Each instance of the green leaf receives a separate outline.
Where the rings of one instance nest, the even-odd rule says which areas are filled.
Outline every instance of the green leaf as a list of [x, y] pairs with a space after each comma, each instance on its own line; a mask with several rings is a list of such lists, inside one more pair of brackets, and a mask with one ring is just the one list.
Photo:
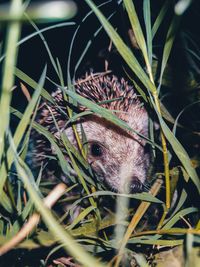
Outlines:
[[175, 153], [184, 167], [186, 171], [195, 185], [196, 185], [197, 189], [199, 192], [200, 194], [200, 180], [196, 172], [196, 171], [192, 165], [191, 161], [188, 154], [184, 148], [178, 140], [171, 131], [160, 115], [158, 114], [159, 119], [163, 132], [170, 143]]
[[153, 39], [156, 34], [161, 24], [164, 20], [166, 14], [171, 3], [171, 1], [170, 0], [166, 0], [161, 9], [153, 25], [152, 32], [152, 37]]
[[147, 38], [147, 46], [148, 56], [150, 64], [151, 66], [152, 64], [152, 38], [151, 21], [151, 13], [150, 0], [143, 0], [143, 9], [145, 25]]
[[[24, 135], [26, 129], [29, 123], [31, 116], [39, 97], [45, 80], [46, 74], [46, 67], [45, 67], [40, 79], [40, 80], [37, 86], [37, 90], [34, 93], [31, 100], [28, 105], [22, 118], [19, 123], [15, 132], [13, 140], [16, 147], [18, 147]], [[3, 189], [3, 187], [7, 178], [7, 167], [9, 171], [13, 161], [14, 160], [13, 155], [11, 152], [11, 148], [9, 148], [7, 152], [7, 160], [6, 164], [4, 161], [3, 163], [0, 170], [0, 178], [1, 176], [0, 183], [0, 194], [2, 193]]]
[[[95, 103], [81, 96], [76, 93], [69, 90], [66, 90], [67, 95], [68, 95], [74, 99], [82, 105], [85, 106], [91, 110], [105, 118], [106, 120], [110, 121], [115, 124], [124, 129], [128, 130], [137, 134], [146, 140], [147, 142], [152, 143], [151, 140], [146, 137], [133, 129], [125, 122], [121, 120], [116, 116], [112, 114], [113, 113], [105, 108], [101, 107]], [[160, 149], [160, 147], [156, 144], [154, 142], [153, 146], [154, 145]]]
[[[4, 63], [3, 70], [3, 75], [1, 87], [0, 104], [0, 120], [1, 124], [0, 139], [0, 163], [4, 152], [5, 147], [4, 140], [9, 127], [10, 117], [10, 110], [11, 94], [14, 83], [14, 73], [13, 75], [15, 64], [16, 64], [18, 51], [16, 45], [18, 41], [21, 31], [21, 24], [18, 20], [8, 25], [8, 29], [6, 45], [6, 50], [7, 56]], [[16, 0], [11, 2], [9, 13], [10, 16], [20, 15], [22, 12], [22, 0]], [[1, 193], [1, 188], [0, 191]]]
[[161, 70], [159, 80], [159, 87], [161, 86], [162, 82], [162, 80], [165, 68], [171, 52], [175, 37], [180, 24], [180, 17], [174, 16], [174, 17], [169, 28], [166, 39], [164, 47], [163, 55], [162, 57]]
[[105, 30], [113, 42], [117, 49], [120, 54], [130, 68], [144, 85], [147, 88], [153, 93], [156, 89], [152, 82], [150, 80], [147, 75], [142, 68], [139, 63], [135, 56], [134, 56], [132, 52], [123, 41], [116, 31], [101, 12], [98, 9], [91, 0], [85, 0], [94, 12], [100, 21]]
[[126, 10], [128, 14], [129, 18], [137, 43], [140, 48], [145, 59], [149, 58], [148, 57], [146, 44], [145, 40], [140, 24], [137, 14], [135, 9], [134, 4], [132, 0], [123, 0]]
[[[93, 267], [94, 266], [99, 267], [103, 267], [104, 265], [100, 263], [92, 256], [81, 247], [64, 229], [57, 221], [55, 217], [53, 216], [51, 212], [44, 204], [38, 193], [34, 187], [31, 183], [27, 174], [20, 164], [20, 162], [22, 162], [18, 156], [15, 149], [14, 144], [12, 144], [13, 154], [15, 155], [11, 155], [15, 158], [15, 163], [18, 174], [21, 178], [27, 190], [37, 209], [40, 213], [45, 223], [53, 235], [60, 243], [64, 245], [65, 250], [71, 255], [76, 258], [79, 262], [83, 264], [83, 266]], [[24, 162], [23, 165], [27, 165]]]

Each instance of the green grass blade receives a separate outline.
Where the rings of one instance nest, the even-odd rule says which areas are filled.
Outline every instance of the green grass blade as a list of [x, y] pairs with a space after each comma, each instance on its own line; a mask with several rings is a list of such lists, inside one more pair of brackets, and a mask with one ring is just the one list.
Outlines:
[[21, 161], [17, 154], [15, 150], [14, 144], [12, 144], [13, 153], [14, 153], [13, 157], [15, 158], [15, 163], [17, 171], [23, 182], [29, 194], [35, 205], [35, 206], [40, 213], [45, 223], [55, 238], [61, 242], [64, 246], [65, 250], [82, 264], [83, 266], [90, 267], [96, 266], [97, 267], [103, 267], [104, 265], [100, 263], [93, 257], [88, 253], [77, 243], [75, 241], [63, 228], [57, 221], [54, 217], [49, 209], [44, 205], [42, 200], [39, 196], [37, 191], [36, 190], [32, 185], [27, 174], [20, 164]]
[[[125, 122], [121, 120], [110, 111], [105, 108], [101, 107], [95, 103], [81, 96], [76, 93], [69, 90], [66, 90], [67, 95], [68, 95], [74, 99], [79, 103], [84, 106], [85, 106], [94, 112], [105, 118], [106, 120], [110, 121], [118, 126], [122, 128], [130, 131], [135, 133], [146, 140], [147, 142], [151, 144], [152, 143], [151, 140], [140, 133], [136, 131], [132, 128]], [[160, 149], [161, 149], [158, 145], [154, 143], [153, 145], [154, 145]]]
[[198, 209], [193, 207], [188, 207], [190, 208], [186, 208], [180, 211], [167, 222], [162, 229], [169, 229], [173, 227], [173, 225], [174, 225], [181, 219], [179, 218], [183, 218], [187, 215], [191, 213], [197, 213], [198, 211]]
[[72, 229], [78, 224], [87, 216], [95, 209], [93, 208], [95, 207], [92, 206], [88, 207], [81, 212], [73, 221], [67, 229], [70, 230]]
[[13, 211], [13, 209], [11, 201], [7, 195], [3, 190], [1, 193], [1, 201], [0, 203], [3, 208], [4, 206], [4, 208], [7, 212], [12, 213]]
[[166, 14], [168, 10], [171, 3], [171, 1], [170, 0], [166, 0], [161, 9], [153, 25], [152, 30], [152, 39], [153, 39], [157, 32], [161, 24], [164, 20]]
[[[23, 81], [34, 89], [38, 87], [38, 83], [36, 82], [32, 79], [26, 74], [22, 71], [16, 67], [14, 71], [14, 72], [16, 76], [17, 77], [21, 80]], [[47, 100], [52, 103], [54, 103], [54, 102], [51, 95], [48, 92], [48, 91], [43, 88], [42, 87], [41, 96], [42, 96]]]
[[[0, 160], [1, 162], [2, 155], [5, 147], [4, 146], [4, 139], [6, 131], [8, 130], [10, 119], [9, 109], [10, 105], [11, 97], [11, 90], [13, 86], [14, 82], [14, 75], [13, 75], [16, 62], [17, 58], [17, 49], [16, 45], [18, 41], [20, 34], [21, 25], [19, 22], [15, 21], [10, 23], [8, 30], [6, 47], [6, 51], [7, 55], [4, 66], [3, 73], [2, 88], [2, 92], [0, 100], [0, 121], [1, 125], [0, 138]], [[22, 0], [13, 0], [11, 4], [10, 12], [10, 15], [16, 15], [21, 14], [22, 10]]]
[[44, 36], [35, 23], [26, 15], [29, 20], [30, 23], [39, 35], [46, 49], [48, 55], [50, 59], [52, 65], [59, 79], [60, 79], [59, 75], [59, 71], [55, 60], [54, 59], [48, 44]]
[[166, 39], [164, 47], [163, 55], [162, 57], [161, 70], [159, 80], [159, 87], [161, 86], [162, 82], [162, 80], [165, 68], [167, 64], [167, 62], [169, 58], [173, 45], [176, 33], [179, 27], [180, 23], [180, 17], [174, 16], [174, 17], [169, 28]]
[[[71, 61], [72, 56], [72, 52], [75, 40], [78, 33], [80, 29], [82, 24], [87, 20], [87, 18], [93, 14], [93, 11], [89, 11], [83, 19], [82, 19], [80, 24], [76, 29], [74, 33], [70, 44], [68, 60], [67, 65], [67, 74], [69, 77]], [[75, 66], [73, 75], [73, 79], [75, 78], [76, 72], [80, 64], [89, 48], [92, 42], [89, 40], [81, 55], [79, 57], [78, 61]], [[110, 0], [103, 3], [98, 6], [99, 8], [111, 2], [111, 0]], [[102, 26], [94, 33], [97, 34], [100, 30]]]
[[152, 92], [156, 91], [155, 87], [146, 74], [140, 65], [138, 61], [131, 51], [126, 45], [118, 34], [102, 13], [101, 13], [91, 0], [85, 0], [94, 12], [98, 18], [107, 33], [112, 40], [117, 49], [119, 53], [126, 62], [127, 64], [130, 68], [136, 75], [146, 88], [150, 88], [148, 89]]
[[[24, 135], [26, 129], [29, 123], [30, 119], [31, 116], [39, 97], [45, 80], [46, 74], [46, 66], [41, 76], [41, 78], [38, 84], [37, 90], [35, 91], [31, 100], [29, 103], [23, 116], [19, 123], [17, 128], [13, 139], [16, 147], [19, 145]], [[9, 147], [7, 154], [7, 163], [4, 162], [1, 167], [0, 172], [0, 178], [1, 176], [0, 183], [0, 195], [1, 193], [7, 177], [7, 166], [9, 170], [11, 166], [14, 158], [13, 157], [13, 153], [12, 155], [11, 150]]]
[[195, 185], [196, 185], [198, 191], [200, 194], [200, 180], [193, 166], [188, 154], [184, 148], [178, 140], [171, 131], [160, 115], [158, 114], [160, 124], [165, 135], [167, 139], [171, 145], [175, 153], [184, 167], [186, 171]]
[[129, 17], [130, 22], [138, 45], [140, 48], [145, 59], [145, 62], [148, 57], [146, 44], [145, 40], [140, 24], [135, 8], [135, 7], [132, 0], [123, 0], [123, 2], [124, 4]]
[[[56, 154], [58, 157], [61, 167], [62, 171], [67, 175], [69, 175], [71, 178], [70, 173], [72, 170], [69, 164], [66, 160], [64, 155], [62, 151], [58, 145], [55, 138], [46, 128], [35, 122], [34, 121], [32, 125], [35, 130], [37, 130], [40, 134], [44, 135], [51, 144], [55, 150]], [[20, 112], [13, 108], [11, 108], [11, 110], [12, 114], [18, 117], [18, 118], [22, 118], [22, 114]]]
[[149, 59], [150, 65], [152, 65], [152, 37], [151, 20], [151, 13], [150, 0], [144, 0], [143, 3], [143, 10], [145, 25], [146, 30], [147, 44], [148, 57]]
[[[55, 25], [49, 26], [32, 33], [18, 41], [16, 45], [17, 47], [26, 42], [30, 40], [35, 37], [41, 33], [57, 28], [68, 26], [74, 26], [75, 24], [75, 22], [65, 22], [63, 23], [59, 23]], [[4, 54], [2, 54], [0, 53], [0, 63], [6, 56], [5, 52]], [[1, 49], [2, 43], [0, 43], [0, 51], [1, 53]]]

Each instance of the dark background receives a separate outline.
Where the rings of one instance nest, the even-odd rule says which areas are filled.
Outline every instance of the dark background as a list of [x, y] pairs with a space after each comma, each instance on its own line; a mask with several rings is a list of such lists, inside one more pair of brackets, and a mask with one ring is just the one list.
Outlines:
[[[60, 62], [64, 77], [65, 85], [67, 85], [67, 65], [70, 45], [74, 32], [79, 24], [82, 24], [75, 39], [72, 52], [70, 70], [72, 77], [74, 73], [74, 67], [89, 41], [93, 42], [92, 43], [81, 64], [76, 73], [76, 78], [81, 77], [87, 71], [104, 72], [105, 60], [109, 60], [109, 67], [117, 76], [124, 76], [124, 64], [113, 46], [111, 52], [107, 51], [110, 41], [103, 29], [95, 38], [94, 34], [101, 25], [94, 14], [90, 15], [83, 23], [82, 20], [90, 10], [87, 4], [82, 0], [76, 0], [78, 11], [75, 17], [70, 20], [75, 22], [76, 26], [70, 26], [54, 29], [43, 33], [48, 44], [54, 59], [58, 58]], [[199, 22], [200, 4], [198, 0], [194, 0], [182, 17], [180, 25], [169, 61], [172, 75], [172, 84], [171, 88], [163, 88], [162, 95], [170, 94], [170, 98], [166, 98], [167, 102], [166, 104], [170, 111], [175, 116], [187, 105], [196, 100], [199, 96], [199, 89], [192, 89], [187, 86], [187, 82], [188, 78], [193, 79], [198, 88], [200, 77], [200, 70], [199, 66], [200, 62], [200, 37]], [[17, 66], [20, 69], [37, 82], [46, 64], [47, 64], [47, 76], [56, 83], [59, 84], [59, 80], [53, 68], [45, 47], [40, 37], [36, 36], [20, 46], [19, 50]], [[117, 0], [112, 0], [100, 8], [106, 17], [115, 12], [110, 21], [127, 44], [131, 47], [127, 33], [130, 26], [126, 14], [123, 9], [122, 5], [119, 5]], [[174, 4], [178, 1], [171, 1], [171, 6], [153, 42], [153, 51], [159, 62], [161, 58], [168, 28], [174, 13]], [[16, 83], [17, 89], [15, 90], [12, 104], [19, 109], [23, 109], [26, 104], [26, 100], [19, 88], [19, 82], [16, 78]], [[151, 0], [152, 25], [165, 1]], [[184, 119], [190, 128], [193, 121], [196, 122], [191, 126], [198, 130], [200, 126], [195, 118], [191, 120], [191, 116], [196, 116], [197, 111], [192, 108], [190, 110], [191, 115]], [[144, 31], [143, 11], [142, 0], [136, 0], [134, 3]], [[32, 26], [27, 23], [23, 25], [21, 36], [22, 38], [35, 31]], [[55, 90], [55, 85], [47, 81], [44, 88], [50, 91]], [[0, 29], [1, 39], [5, 39], [6, 25], [2, 24]], [[143, 60], [140, 51], [133, 49], [139, 61], [143, 64]], [[55, 23], [36, 24], [40, 29], [55, 24]], [[100, 1], [94, 0], [96, 6], [105, 2]], [[11, 1], [0, 1], [2, 3], [8, 3]], [[32, 0], [31, 3], [38, 2], [42, 2]], [[32, 88], [28, 88], [32, 93]]]

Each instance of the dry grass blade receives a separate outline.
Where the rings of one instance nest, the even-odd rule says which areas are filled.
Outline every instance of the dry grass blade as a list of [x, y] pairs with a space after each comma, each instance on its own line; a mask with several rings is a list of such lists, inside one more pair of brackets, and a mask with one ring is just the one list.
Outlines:
[[[19, 243], [25, 239], [39, 222], [40, 220], [40, 216], [38, 213], [34, 213], [29, 219], [27, 222], [15, 236], [10, 240], [2, 246], [0, 248], [0, 256], [1, 256], [6, 253], [10, 250], [16, 247]], [[46, 207], [51, 208], [63, 194], [64, 193], [66, 189], [66, 185], [64, 184], [59, 184], [47, 195], [49, 196], [45, 197], [43, 202]]]
[[[88, 4], [93, 10], [100, 21], [113, 42], [117, 48], [119, 52], [133, 72], [137, 75], [140, 80], [151, 93], [153, 97], [152, 102], [154, 99], [155, 105], [155, 109], [160, 116], [161, 114], [160, 102], [159, 100], [157, 90], [155, 86], [151, 66], [148, 57], [147, 52], [146, 45], [137, 15], [135, 11], [134, 5], [131, 0], [126, 0], [124, 1], [130, 20], [132, 26], [137, 29], [137, 33], [135, 36], [138, 43], [140, 43], [149, 76], [149, 79], [148, 77], [133, 54], [120, 37], [112, 26], [106, 19], [104, 16], [97, 8], [91, 0], [85, 0]], [[163, 151], [164, 166], [165, 172], [166, 194], [166, 203], [167, 211], [170, 207], [170, 185], [169, 168], [168, 153], [166, 139], [162, 129], [161, 130], [161, 139]], [[144, 44], [142, 43], [144, 40]]]
[[[123, 239], [121, 243], [121, 246], [118, 252], [118, 257], [117, 255], [116, 261], [114, 266], [117, 267], [118, 267], [122, 258], [123, 254], [123, 252], [130, 237], [135, 228], [142, 217], [143, 216], [150, 205], [150, 203], [146, 202], [142, 202], [138, 208], [131, 221], [128, 227]], [[160, 189], [162, 185], [162, 180], [158, 179], [154, 184], [151, 189], [150, 192], [153, 196], [156, 196]]]

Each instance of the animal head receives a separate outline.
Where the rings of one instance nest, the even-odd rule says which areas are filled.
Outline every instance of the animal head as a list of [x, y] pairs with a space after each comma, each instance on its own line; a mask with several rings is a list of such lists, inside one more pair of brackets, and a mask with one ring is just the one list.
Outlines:
[[[149, 166], [149, 154], [146, 150], [146, 144], [145, 140], [135, 133], [131, 131], [127, 131], [121, 128], [104, 118], [96, 114], [92, 114], [83, 117], [76, 122], [76, 127], [81, 139], [83, 128], [87, 141], [82, 145], [87, 145], [88, 150], [87, 155], [87, 159], [96, 175], [97, 179], [104, 184], [109, 186], [110, 189], [119, 192], [136, 192], [141, 191], [146, 180]], [[133, 87], [129, 86], [127, 82], [123, 79], [120, 80], [116, 77], [112, 75], [105, 75], [99, 76], [90, 75], [76, 82], [74, 86], [77, 93], [109, 110], [119, 118], [127, 123], [132, 129], [148, 138], [148, 116], [146, 111], [139, 100], [139, 98], [135, 93]], [[37, 118], [37, 121], [49, 130], [59, 141], [60, 135], [56, 128], [52, 114], [52, 112], [62, 132], [63, 131], [74, 146], [78, 149], [77, 141], [73, 130], [71, 126], [66, 126], [67, 118], [63, 113], [68, 104], [63, 98], [61, 91], [57, 89], [53, 96], [58, 106], [63, 110], [62, 114], [57, 107], [49, 103], [42, 106]], [[42, 150], [48, 150], [48, 153], [55, 153], [53, 147], [48, 148], [47, 144], [45, 144], [44, 140], [40, 141], [41, 135], [37, 141], [36, 146], [38, 146], [38, 153], [36, 148], [37, 155], [42, 154]], [[79, 106], [81, 112], [87, 107]], [[38, 162], [41, 162], [41, 157], [37, 156]], [[65, 160], [70, 160], [67, 156]]]
[[[99, 181], [107, 185], [113, 190], [119, 192], [136, 192], [141, 191], [146, 180], [149, 166], [150, 157], [147, 148], [145, 140], [133, 132], [124, 130], [111, 122], [95, 114], [84, 117], [81, 122], [77, 123], [77, 129], [81, 136], [81, 130], [80, 123], [84, 131], [86, 138], [86, 144], [88, 148], [87, 159], [95, 173]], [[114, 76], [103, 76], [101, 77], [91, 77], [86, 81], [79, 80], [75, 87], [77, 92], [81, 95], [91, 100], [96, 103], [103, 102], [102, 106], [108, 109], [112, 112], [119, 118], [127, 123], [132, 129], [148, 138], [148, 116], [146, 111], [139, 100], [132, 87], [128, 85], [124, 79], [119, 80]], [[76, 140], [71, 128], [68, 128], [64, 131], [72, 143], [76, 146]], [[107, 100], [117, 99], [110, 102]]]

